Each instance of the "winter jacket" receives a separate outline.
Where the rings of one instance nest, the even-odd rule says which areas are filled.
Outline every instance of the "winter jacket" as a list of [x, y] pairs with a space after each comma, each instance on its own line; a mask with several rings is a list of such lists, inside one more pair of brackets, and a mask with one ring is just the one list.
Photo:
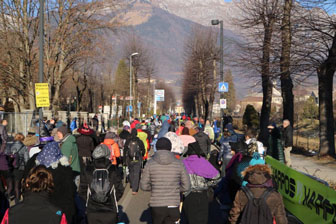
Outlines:
[[[100, 169], [108, 169], [109, 173], [109, 177], [110, 183], [114, 186], [114, 190], [111, 195], [110, 199], [105, 203], [99, 203], [93, 200], [89, 197], [90, 198], [86, 198], [87, 194], [79, 194], [84, 195], [83, 199], [87, 202], [87, 211], [86, 209], [89, 224], [104, 223], [113, 223], [112, 221], [116, 217], [118, 209], [117, 208], [118, 204], [117, 203], [123, 195], [124, 189], [120, 175], [117, 171], [115, 166], [111, 166], [109, 161], [103, 161], [107, 159], [103, 158], [98, 161], [95, 161], [93, 165], [88, 166], [85, 172], [86, 172], [85, 178], [83, 181], [89, 184], [91, 183], [92, 179], [93, 172], [95, 168]], [[87, 184], [86, 190], [89, 188]]]
[[71, 123], [70, 126], [70, 130], [73, 132], [76, 128], [77, 130], [77, 121], [76, 123], [77, 119], [75, 118], [74, 118]]
[[285, 128], [283, 128], [282, 135], [282, 143], [283, 147], [292, 147], [293, 145], [293, 129], [290, 125]]
[[144, 132], [141, 130], [137, 130], [138, 132], [137, 137], [143, 142], [145, 149], [145, 153], [143, 154], [143, 158], [144, 160], [148, 158], [149, 142], [147, 138], [148, 138], [148, 134]]
[[129, 147], [128, 147], [131, 141], [131, 140], [135, 140], [137, 141], [140, 148], [141, 156], [144, 156], [146, 152], [145, 147], [143, 143], [138, 137], [130, 136], [128, 136], [130, 137], [126, 140], [124, 150], [124, 164], [129, 165], [131, 161], [128, 155]]
[[91, 157], [93, 151], [95, 147], [95, 143], [93, 138], [89, 135], [80, 134], [76, 139], [77, 146], [78, 150], [78, 156], [83, 157]]
[[163, 137], [164, 137], [165, 134], [168, 133], [168, 128], [169, 130], [170, 125], [168, 121], [164, 121], [164, 122], [158, 134], [158, 137], [157, 138], [159, 139]]
[[108, 146], [110, 150], [111, 153], [110, 158], [111, 161], [113, 165], [117, 165], [117, 158], [121, 157], [120, 156], [120, 152], [119, 145], [112, 139], [105, 139], [103, 143], [101, 144], [104, 144]]
[[62, 140], [60, 144], [60, 147], [62, 154], [66, 156], [69, 160], [70, 165], [73, 171], [81, 172], [80, 171], [80, 166], [79, 162], [78, 149], [76, 141], [76, 138], [72, 135], [66, 135]]
[[164, 137], [168, 138], [170, 141], [172, 145], [172, 147], [171, 152], [179, 154], [182, 154], [184, 151], [184, 144], [180, 138], [173, 132], [170, 132], [166, 133]]
[[[66, 215], [67, 221], [69, 224], [72, 223], [73, 218], [76, 213], [75, 202], [75, 195], [76, 187], [73, 180], [73, 173], [68, 161], [67, 157], [64, 156], [52, 167], [47, 168], [52, 174], [54, 182], [54, 191], [50, 197], [50, 202], [61, 209]], [[24, 173], [24, 179], [27, 178], [29, 171], [34, 167], [40, 163], [36, 159], [39, 154], [35, 154], [27, 163]]]
[[173, 154], [169, 151], [163, 150], [158, 150], [154, 155], [151, 160], [148, 161], [144, 169], [140, 183], [141, 189], [145, 191], [151, 191], [150, 206], [153, 207], [179, 206], [180, 202], [180, 192], [185, 192], [190, 190], [190, 182], [189, 177], [185, 168], [182, 162], [175, 158]]
[[[268, 186], [267, 185], [271, 180], [271, 169], [266, 165], [254, 165], [256, 166], [251, 166], [245, 169], [243, 173], [242, 173], [245, 179], [248, 183], [247, 186], [251, 191], [256, 198], [260, 198], [261, 196]], [[287, 220], [283, 202], [282, 197], [278, 192], [274, 191], [266, 198], [266, 203], [269, 207], [273, 217], [275, 218], [277, 224], [287, 224]], [[241, 190], [239, 190], [236, 195], [233, 205], [233, 207], [230, 212], [230, 216], [229, 221], [233, 224], [237, 223], [242, 212], [243, 212], [244, 208], [248, 202], [248, 199], [245, 193]]]
[[193, 136], [187, 135], [182, 135], [178, 136], [182, 141], [184, 145], [184, 147], [188, 147], [189, 144], [195, 142], [196, 142], [196, 140]]
[[1, 124], [0, 125], [0, 153], [4, 152], [5, 151], [8, 135], [7, 131], [6, 126], [5, 126]]
[[51, 203], [47, 192], [26, 192], [24, 195], [24, 200], [20, 203], [11, 208], [7, 211], [3, 220], [1, 224], [29, 223], [35, 223], [56, 224], [63, 224], [67, 223], [66, 218], [63, 212], [58, 208]]
[[214, 129], [209, 125], [206, 125], [204, 129], [204, 133], [206, 133], [209, 137], [212, 143], [215, 139]]
[[201, 148], [205, 155], [209, 155], [211, 146], [211, 141], [207, 134], [206, 135], [203, 131], [199, 131], [198, 133], [193, 136], [199, 144]]
[[24, 170], [25, 168], [25, 164], [28, 162], [29, 158], [29, 153], [27, 148], [23, 143], [19, 141], [15, 141], [13, 145], [11, 147], [11, 153], [12, 155], [16, 155], [18, 156], [16, 159], [17, 163], [16, 165], [19, 170]]
[[273, 130], [269, 136], [268, 143], [269, 146], [267, 150], [267, 155], [269, 155], [283, 163], [284, 163], [284, 155], [283, 148], [281, 142], [281, 137], [279, 132], [278, 129], [273, 129]]

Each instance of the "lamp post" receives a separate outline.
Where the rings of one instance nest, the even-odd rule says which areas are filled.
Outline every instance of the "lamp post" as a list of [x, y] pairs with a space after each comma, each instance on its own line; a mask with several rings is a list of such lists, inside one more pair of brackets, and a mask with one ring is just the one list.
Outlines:
[[71, 101], [69, 96], [68, 98], [67, 96], [66, 101], [68, 107], [67, 108], [67, 125], [69, 129], [70, 127], [70, 108], [71, 104], [70, 106]]
[[[43, 60], [44, 52], [44, 0], [39, 0], [39, 82], [42, 83], [43, 83], [43, 79], [44, 63], [44, 58]], [[43, 114], [42, 107], [40, 107], [39, 110], [39, 133], [40, 135], [40, 131], [43, 124]]]
[[[135, 52], [131, 54], [130, 57], [130, 106], [132, 105], [132, 82], [133, 78], [132, 73], [132, 57], [138, 55], [139, 53], [137, 52]], [[130, 107], [129, 108], [129, 120], [131, 120], [131, 114]], [[132, 109], [133, 111], [133, 108]]]
[[[224, 57], [223, 46], [223, 40], [224, 42], [223, 35], [223, 20], [219, 20], [217, 19], [215, 20], [211, 20], [211, 23], [212, 25], [216, 25], [220, 24], [220, 81], [223, 82], [224, 82], [224, 73], [223, 69], [224, 65], [224, 60], [223, 55]], [[220, 110], [221, 112], [221, 131], [223, 131], [223, 121], [224, 109], [221, 108]], [[220, 94], [220, 99], [222, 99], [224, 98], [224, 94], [222, 91]]]

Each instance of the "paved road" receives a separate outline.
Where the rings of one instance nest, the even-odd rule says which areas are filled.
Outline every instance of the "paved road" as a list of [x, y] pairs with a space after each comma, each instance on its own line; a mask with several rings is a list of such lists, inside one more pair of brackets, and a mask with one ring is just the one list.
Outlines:
[[123, 196], [119, 202], [119, 208], [121, 208], [121, 213], [120, 217], [121, 221], [127, 224], [129, 223], [134, 224], [143, 223], [152, 224], [151, 220], [150, 211], [148, 205], [150, 197], [150, 193], [148, 192], [144, 192], [140, 190], [139, 191], [137, 195], [132, 195], [132, 193], [129, 187], [129, 184], [127, 184], [125, 191]]

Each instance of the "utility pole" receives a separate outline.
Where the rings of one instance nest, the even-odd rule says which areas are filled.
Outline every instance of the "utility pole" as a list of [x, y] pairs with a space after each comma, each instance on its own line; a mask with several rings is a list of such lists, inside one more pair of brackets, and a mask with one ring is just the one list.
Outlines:
[[[213, 25], [217, 25], [220, 24], [220, 82], [224, 82], [224, 51], [223, 47], [224, 37], [223, 32], [224, 34], [223, 25], [223, 20], [211, 20], [211, 24]], [[223, 123], [224, 109], [222, 108], [220, 109], [221, 113], [221, 124], [220, 122], [221, 127], [221, 131], [222, 133], [224, 126], [223, 128]], [[220, 99], [224, 99], [224, 92], [220, 92]]]
[[[39, 83], [43, 83], [44, 77], [43, 72], [44, 74], [44, 0], [39, 0], [39, 43]], [[42, 107], [40, 107], [39, 110], [39, 133], [40, 135], [40, 131], [43, 124], [43, 114]]]

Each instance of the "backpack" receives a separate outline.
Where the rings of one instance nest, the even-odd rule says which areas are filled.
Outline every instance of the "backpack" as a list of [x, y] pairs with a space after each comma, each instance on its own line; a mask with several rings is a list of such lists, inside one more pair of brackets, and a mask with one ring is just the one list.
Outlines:
[[151, 124], [149, 130], [150, 128], [150, 133], [153, 137], [155, 134], [155, 132], [156, 126], [152, 124], [152, 126]]
[[250, 190], [249, 188], [245, 186], [241, 188], [246, 195], [248, 199], [248, 203], [246, 205], [241, 216], [240, 220], [240, 224], [252, 224], [256, 223], [261, 224], [271, 224], [273, 223], [273, 219], [270, 208], [269, 207], [266, 202], [266, 201], [268, 197], [274, 190], [274, 188], [267, 188], [261, 196], [260, 198], [255, 198], [253, 194]]
[[106, 203], [111, 197], [112, 192], [114, 192], [114, 185], [112, 185], [109, 179], [109, 173], [108, 169], [96, 169], [93, 171], [93, 175], [92, 180], [88, 187], [87, 197], [87, 201], [90, 197], [93, 201], [100, 203]]
[[256, 140], [254, 139], [252, 139], [248, 145], [247, 143], [247, 156], [251, 156], [251, 158], [254, 152], [258, 152], [258, 145]]
[[14, 158], [13, 163], [12, 162], [13, 167], [17, 169], [20, 168], [22, 168], [19, 170], [24, 170], [24, 168], [25, 162], [22, 153], [20, 156], [20, 151], [25, 148], [25, 145], [22, 145], [18, 151], [13, 154]]
[[137, 141], [137, 139], [132, 139], [129, 144], [128, 147], [129, 148], [128, 153], [129, 158], [133, 161], [139, 160], [141, 157], [140, 153], [140, 149], [139, 145]]

